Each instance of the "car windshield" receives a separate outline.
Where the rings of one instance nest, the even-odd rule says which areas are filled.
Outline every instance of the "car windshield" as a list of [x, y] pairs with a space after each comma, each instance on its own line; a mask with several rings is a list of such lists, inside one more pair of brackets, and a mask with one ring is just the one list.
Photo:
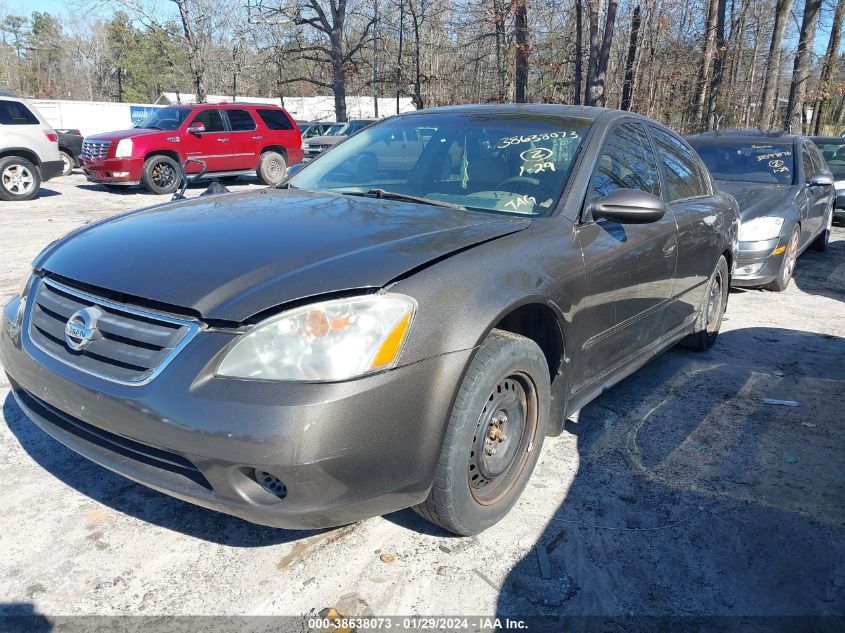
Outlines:
[[341, 131], [347, 124], [345, 123], [338, 123], [333, 125], [327, 130], [325, 135], [328, 136], [334, 135], [338, 135]]
[[724, 139], [701, 141], [690, 138], [690, 142], [708, 168], [714, 178], [718, 180], [760, 183], [793, 184], [794, 162], [791, 143], [779, 143], [762, 140], [756, 141]]
[[138, 124], [136, 127], [150, 129], [173, 130], [177, 130], [187, 118], [191, 111], [189, 108], [163, 108], [156, 111], [146, 119]]
[[549, 215], [562, 194], [579, 149], [593, 121], [583, 118], [518, 113], [512, 114], [419, 114], [396, 117], [367, 128], [307, 165], [287, 181], [291, 187], [356, 195], [395, 194], [420, 198], [433, 204], [453, 205], [469, 209], [523, 215]]
[[845, 139], [840, 141], [824, 140], [813, 140], [821, 152], [831, 172], [839, 179], [845, 177]]

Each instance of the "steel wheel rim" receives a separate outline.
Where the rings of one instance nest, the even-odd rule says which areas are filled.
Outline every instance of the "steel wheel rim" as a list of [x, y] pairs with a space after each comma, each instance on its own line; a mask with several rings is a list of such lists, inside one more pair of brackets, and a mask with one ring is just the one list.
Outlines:
[[33, 190], [34, 184], [34, 177], [28, 168], [22, 165], [16, 164], [8, 166], [3, 172], [0, 178], [5, 189], [11, 193], [17, 195], [24, 195], [29, 193]]
[[790, 279], [791, 279], [797, 258], [798, 240], [798, 233], [793, 231], [788, 246], [786, 256], [786, 261], [784, 262], [783, 281], [785, 283]]
[[153, 182], [160, 188], [165, 188], [171, 185], [175, 178], [175, 170], [170, 164], [163, 162], [159, 162], [154, 165], [151, 174]]
[[538, 425], [538, 398], [536, 388], [529, 376], [521, 372], [515, 372], [500, 380], [493, 389], [480, 413], [470, 447], [470, 454], [467, 473], [470, 492], [475, 500], [482, 505], [492, 505], [502, 499], [513, 487], [527, 463]]
[[714, 278], [713, 283], [711, 284], [707, 307], [706, 330], [708, 334], [714, 334], [719, 328], [723, 312], [724, 294], [724, 285], [721, 270], [719, 270]]
[[63, 173], [72, 171], [72, 166], [70, 161], [66, 154], [61, 153], [61, 158], [63, 165]]
[[267, 174], [268, 178], [273, 179], [277, 178], [282, 173], [282, 169], [281, 162], [275, 159], [268, 161], [266, 169]]

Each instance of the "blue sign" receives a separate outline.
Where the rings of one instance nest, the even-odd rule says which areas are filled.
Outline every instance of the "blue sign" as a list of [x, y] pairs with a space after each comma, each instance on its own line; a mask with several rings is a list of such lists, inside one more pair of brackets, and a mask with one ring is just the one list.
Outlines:
[[130, 114], [131, 124], [134, 126], [145, 120], [161, 107], [159, 106], [140, 106], [130, 105]]

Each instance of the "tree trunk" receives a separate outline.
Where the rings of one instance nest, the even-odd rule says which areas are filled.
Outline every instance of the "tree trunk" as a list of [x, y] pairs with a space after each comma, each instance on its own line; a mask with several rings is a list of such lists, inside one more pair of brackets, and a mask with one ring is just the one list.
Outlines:
[[634, 65], [636, 58], [638, 39], [641, 20], [641, 8], [638, 4], [633, 11], [631, 29], [626, 60], [621, 105], [621, 110], [631, 110], [633, 92], [635, 79], [634, 72]]
[[400, 110], [401, 84], [402, 78], [402, 62], [404, 38], [404, 0], [400, 0], [399, 7], [399, 35], [396, 72], [396, 114], [399, 114]]
[[585, 104], [589, 106], [595, 105], [593, 91], [592, 89], [595, 84], [598, 71], [600, 52], [600, 45], [598, 24], [599, 14], [599, 0], [587, 0], [587, 5], [589, 28], [589, 49], [588, 66], [586, 84]]
[[814, 111], [814, 135], [820, 135], [823, 114], [830, 97], [829, 93], [832, 79], [835, 73], [843, 20], [845, 16], [845, 0], [838, 0], [835, 11], [825, 58], [820, 80], [819, 94]]
[[378, 32], [379, 10], [379, 4], [378, 0], [374, 0], [374, 17], [372, 43], [373, 47], [373, 93], [374, 117], [379, 119], [379, 106], [378, 102], [379, 98], [378, 55]]
[[347, 121], [346, 86], [346, 82], [344, 62], [344, 57], [342, 45], [342, 30], [336, 27], [332, 32], [330, 37], [331, 43], [332, 89], [335, 103], [336, 121], [343, 122]]
[[187, 44], [189, 65], [193, 78], [196, 100], [199, 104], [205, 102], [206, 98], [204, 76], [204, 65], [201, 57], [201, 53], [199, 43], [193, 31], [187, 4], [187, 0], [173, 0], [177, 5], [179, 12], [184, 36]]
[[716, 27], [720, 4], [720, 0], [709, 0], [702, 59], [698, 79], [698, 89], [695, 104], [695, 117], [696, 123], [699, 128], [703, 127], [705, 108], [707, 97], [708, 87], [711, 82], [711, 68], [716, 46]]
[[518, 104], [526, 102], [526, 92], [528, 77], [528, 61], [529, 49], [527, 15], [527, 0], [516, 0], [515, 14], [515, 100]]
[[798, 49], [795, 59], [786, 113], [784, 119], [784, 129], [802, 134], [803, 128], [803, 111], [807, 85], [810, 75], [811, 54], [813, 49], [815, 34], [822, 2], [818, 0], [806, 0], [799, 38]]
[[582, 105], [582, 78], [583, 56], [583, 0], [575, 0], [576, 18], [575, 50], [574, 71], [573, 105]]
[[794, 0], [777, 0], [773, 30], [764, 75], [764, 83], [759, 116], [759, 125], [763, 128], [769, 128], [773, 123], [777, 109], [776, 95], [780, 81], [781, 71], [782, 44], [785, 27]]
[[708, 100], [708, 129], [716, 129], [718, 123], [717, 118], [717, 110], [719, 93], [721, 86], [726, 48], [725, 33], [725, 22], [726, 0], [718, 0], [717, 9], [716, 32], [716, 44], [714, 64]]
[[604, 28], [602, 36], [600, 54], [593, 85], [590, 87], [592, 104], [600, 107], [604, 107], [606, 103], [606, 81], [609, 58], [615, 27], [615, 21], [618, 4], [618, 0], [609, 0], [607, 10]]
[[414, 31], [414, 57], [415, 65], [414, 88], [414, 101], [417, 109], [423, 109], [424, 105], [421, 93], [421, 85], [422, 81], [421, 72], [421, 54], [420, 37], [421, 23], [425, 16], [413, 9], [413, 4], [408, 4], [412, 9], [412, 19]]

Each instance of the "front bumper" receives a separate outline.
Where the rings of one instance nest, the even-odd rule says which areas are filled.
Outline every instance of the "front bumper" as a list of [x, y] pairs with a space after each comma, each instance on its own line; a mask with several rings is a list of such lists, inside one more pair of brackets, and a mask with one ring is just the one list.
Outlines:
[[88, 180], [92, 182], [107, 184], [123, 184], [127, 185], [140, 183], [143, 166], [143, 158], [120, 158], [92, 159], [84, 156], [80, 156], [81, 167]]
[[[83, 456], [133, 480], [180, 499], [266, 525], [288, 528], [316, 528], [340, 525], [404, 508], [424, 500], [430, 489], [452, 401], [472, 351], [454, 352], [358, 380], [329, 384], [292, 384], [223, 379], [212, 375], [219, 352], [233, 339], [231, 334], [205, 329], [154, 380], [143, 386], [120, 385], [76, 370], [27, 343], [26, 332], [13, 337], [7, 330], [8, 314], [0, 318], [0, 356], [21, 409], [43, 430]], [[287, 493], [281, 498], [255, 482], [257, 473], [267, 472], [284, 484]]]
[[780, 270], [782, 259], [785, 255], [785, 250], [776, 255], [771, 254], [777, 249], [788, 242], [789, 235], [785, 235], [774, 239], [751, 242], [739, 242], [735, 268], [731, 281], [731, 285], [737, 287], [757, 287], [766, 285], [775, 280]]

